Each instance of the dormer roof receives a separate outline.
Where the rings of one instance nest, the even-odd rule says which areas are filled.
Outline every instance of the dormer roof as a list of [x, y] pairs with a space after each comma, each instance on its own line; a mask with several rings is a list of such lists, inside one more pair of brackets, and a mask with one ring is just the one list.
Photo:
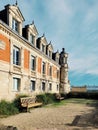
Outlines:
[[47, 48], [51, 48], [49, 49], [53, 50], [53, 46], [51, 42], [50, 40], [50, 42], [47, 46]]
[[44, 33], [42, 37], [40, 37], [41, 42], [42, 42], [47, 45], [48, 45], [47, 39], [46, 38]]
[[25, 20], [18, 6], [16, 5], [18, 4], [14, 5], [9, 5], [9, 4], [5, 6], [5, 9], [9, 10], [10, 14], [11, 12], [15, 14], [15, 18], [16, 17], [20, 19], [22, 20], [20, 21], [25, 21]]
[[33, 21], [32, 24], [27, 25], [27, 26], [31, 31], [32, 32], [36, 35], [38, 35], [38, 32], [36, 27]]

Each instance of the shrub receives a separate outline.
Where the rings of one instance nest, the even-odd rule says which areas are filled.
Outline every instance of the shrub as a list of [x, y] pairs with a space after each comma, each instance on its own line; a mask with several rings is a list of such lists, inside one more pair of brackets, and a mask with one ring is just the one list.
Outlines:
[[15, 107], [13, 103], [3, 100], [1, 100], [0, 105], [0, 115], [10, 115], [17, 114], [19, 112], [17, 108]]
[[37, 97], [37, 101], [40, 102], [41, 102], [45, 105], [50, 104], [54, 102], [56, 102], [55, 94], [45, 93], [46, 94], [42, 94], [35, 96]]
[[17, 111], [21, 111], [22, 109], [20, 101], [20, 98], [25, 97], [29, 97], [26, 95], [18, 95], [13, 101], [14, 106], [19, 110]]

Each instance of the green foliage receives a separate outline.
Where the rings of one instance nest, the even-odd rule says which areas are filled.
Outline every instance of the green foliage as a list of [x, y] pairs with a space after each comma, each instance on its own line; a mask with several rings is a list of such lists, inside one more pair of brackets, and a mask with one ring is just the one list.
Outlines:
[[0, 115], [13, 115], [18, 113], [19, 112], [17, 108], [15, 107], [13, 103], [3, 100], [1, 100], [0, 105]]
[[25, 97], [29, 97], [26, 95], [18, 95], [13, 101], [14, 106], [19, 110], [17, 111], [21, 111], [22, 110], [20, 100], [20, 98]]
[[53, 102], [57, 102], [55, 95], [56, 94], [46, 93], [45, 94], [41, 94], [36, 96], [37, 97], [37, 101], [40, 102], [41, 102], [45, 105], [55, 103]]
[[97, 101], [98, 97], [98, 93], [96, 92], [97, 93], [91, 92], [70, 92], [68, 95], [69, 98], [79, 98], [92, 99], [96, 99]]

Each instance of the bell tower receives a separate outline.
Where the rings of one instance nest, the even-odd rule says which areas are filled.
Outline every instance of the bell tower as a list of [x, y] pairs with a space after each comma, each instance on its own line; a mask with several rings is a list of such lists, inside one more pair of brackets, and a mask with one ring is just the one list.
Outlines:
[[70, 84], [68, 78], [68, 62], [67, 64], [68, 53], [66, 53], [64, 48], [62, 48], [62, 50], [60, 54], [60, 66], [61, 64], [60, 73], [60, 93], [62, 93], [66, 94], [70, 92]]

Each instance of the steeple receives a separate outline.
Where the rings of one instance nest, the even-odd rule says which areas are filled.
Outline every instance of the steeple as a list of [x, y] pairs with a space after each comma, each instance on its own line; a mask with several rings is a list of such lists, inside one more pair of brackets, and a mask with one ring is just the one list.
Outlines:
[[16, 1], [15, 5], [17, 6], [18, 4], [17, 0]]
[[45, 33], [44, 32], [42, 37], [45, 37]]

